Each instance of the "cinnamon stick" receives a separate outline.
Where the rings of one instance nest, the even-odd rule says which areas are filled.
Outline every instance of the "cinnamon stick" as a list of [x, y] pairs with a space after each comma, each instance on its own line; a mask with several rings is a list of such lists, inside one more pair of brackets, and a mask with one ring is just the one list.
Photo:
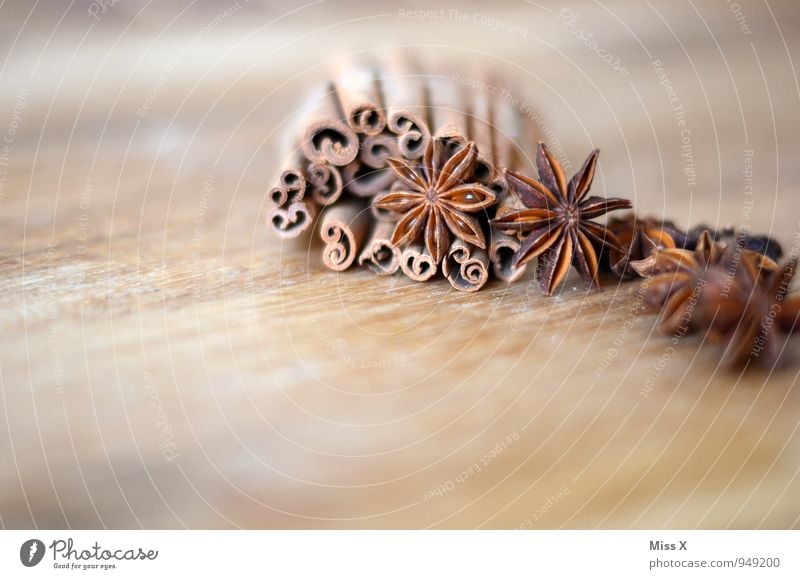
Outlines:
[[378, 135], [370, 136], [364, 138], [362, 144], [362, 151], [360, 155], [360, 161], [366, 166], [377, 169], [383, 168], [388, 165], [387, 160], [388, 157], [400, 158], [403, 154], [396, 136], [387, 132]]
[[387, 128], [397, 136], [397, 145], [403, 158], [408, 159], [417, 159], [422, 157], [430, 141], [431, 135], [426, 119], [425, 105], [427, 100], [425, 80], [422, 75], [415, 73], [408, 56], [398, 52], [393, 52], [384, 64], [384, 73], [380, 79], [381, 86], [387, 113]]
[[298, 146], [294, 147], [294, 151], [285, 165], [276, 182], [270, 189], [268, 193], [269, 200], [275, 205], [280, 207], [289, 205], [302, 200], [305, 194], [307, 186], [306, 178], [304, 169], [305, 163], [305, 159]]
[[494, 153], [494, 145], [496, 138], [492, 117], [493, 113], [492, 99], [486, 89], [479, 88], [465, 89], [469, 94], [468, 127], [468, 139], [475, 142], [479, 154], [473, 170], [473, 174], [476, 181], [488, 185], [498, 176], [493, 163]]
[[340, 59], [337, 63], [337, 69], [334, 82], [338, 99], [348, 125], [356, 133], [368, 135], [376, 135], [381, 133], [386, 126], [386, 118], [375, 72], [370, 68], [356, 65], [349, 59]]
[[302, 200], [305, 193], [306, 185], [306, 181], [301, 169], [297, 168], [289, 168], [282, 171], [277, 183], [270, 190], [268, 194], [269, 199], [277, 206], [284, 206]]
[[422, 243], [417, 242], [410, 245], [402, 252], [401, 257], [400, 266], [402, 271], [406, 276], [415, 281], [426, 281], [436, 274], [437, 270], [437, 265], [432, 257], [427, 251]]
[[460, 239], [455, 239], [443, 262], [443, 273], [454, 288], [460, 291], [471, 292], [477, 291], [488, 281], [489, 273], [489, 260], [487, 252]]
[[354, 199], [347, 199], [325, 209], [321, 217], [320, 234], [322, 241], [326, 244], [323, 250], [323, 261], [326, 267], [335, 271], [343, 271], [351, 266], [364, 242], [370, 221], [368, 213], [364, 204]]
[[313, 162], [328, 162], [336, 166], [343, 166], [353, 161], [357, 156], [359, 149], [358, 137], [342, 118], [342, 113], [337, 102], [334, 87], [329, 83], [315, 93], [309, 101], [304, 116], [304, 126], [301, 144], [306, 157]]
[[340, 198], [343, 191], [343, 182], [341, 172], [337, 167], [325, 162], [313, 162], [309, 164], [307, 171], [307, 178], [312, 197], [319, 205], [324, 206], [335, 203]]
[[516, 236], [512, 236], [496, 231], [492, 231], [489, 247], [489, 257], [494, 275], [499, 279], [509, 283], [515, 281], [521, 277], [525, 271], [527, 264], [514, 269], [513, 263], [514, 257], [520, 246], [520, 241]]
[[359, 256], [358, 261], [359, 265], [366, 265], [378, 275], [390, 275], [396, 272], [400, 264], [401, 254], [400, 249], [391, 243], [392, 233], [394, 229], [394, 224], [387, 222], [375, 222], [372, 229], [369, 239], [365, 245], [363, 250]]
[[518, 136], [514, 152], [514, 169], [523, 172], [532, 171], [535, 166], [535, 154], [538, 148], [538, 144], [545, 139], [538, 123], [538, 118], [528, 101], [523, 101], [520, 99], [522, 103], [516, 111], [516, 117], [508, 121], [509, 129], [516, 126], [516, 132]]
[[495, 193], [500, 202], [507, 197], [509, 188], [503, 174], [506, 169], [516, 170], [519, 168], [520, 150], [527, 150], [528, 145], [524, 142], [533, 137], [530, 131], [524, 129], [523, 125], [531, 123], [530, 119], [522, 116], [518, 104], [513, 104], [511, 99], [515, 98], [511, 88], [495, 77], [491, 77], [493, 86], [497, 87], [496, 96], [492, 101], [490, 114], [493, 128], [492, 162], [497, 172], [496, 176], [489, 185]]
[[465, 99], [462, 88], [454, 82], [444, 76], [434, 76], [429, 79], [428, 88], [430, 127], [434, 138], [441, 140], [446, 146], [446, 154], [451, 155], [468, 142], [468, 123]]
[[381, 192], [387, 191], [392, 184], [396, 180], [396, 176], [390, 168], [378, 169], [374, 169], [356, 161], [344, 167], [343, 172], [344, 185], [349, 192], [359, 197], [371, 197]]
[[303, 201], [291, 203], [288, 207], [277, 207], [268, 212], [267, 217], [267, 223], [273, 232], [282, 238], [292, 238], [297, 237], [312, 225], [316, 212], [316, 205]]

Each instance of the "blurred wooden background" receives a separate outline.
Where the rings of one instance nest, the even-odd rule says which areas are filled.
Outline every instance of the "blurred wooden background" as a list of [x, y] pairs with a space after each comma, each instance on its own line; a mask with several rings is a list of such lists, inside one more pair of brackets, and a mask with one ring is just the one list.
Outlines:
[[800, 230], [800, 91], [794, 63], [800, 53], [800, 7], [796, 2], [718, 1], [510, 2], [452, 5], [339, 2], [119, 2], [5, 2], [0, 8], [0, 328], [0, 523], [4, 527], [552, 528], [637, 527], [783, 528], [800, 526], [800, 447], [797, 343], [787, 342], [787, 365], [775, 371], [734, 376], [717, 368], [715, 350], [693, 339], [675, 348], [653, 332], [653, 318], [630, 315], [636, 284], [608, 285], [603, 293], [587, 294], [574, 277], [557, 298], [543, 298], [528, 277], [510, 286], [494, 282], [476, 295], [457, 294], [444, 280], [423, 284], [356, 271], [325, 272], [308, 240], [283, 244], [266, 233], [264, 195], [282, 160], [278, 152], [304, 94], [324, 77], [323, 66], [339, 52], [369, 53], [406, 45], [467, 71], [479, 61], [519, 79], [549, 141], [574, 170], [593, 146], [602, 149], [596, 193], [631, 197], [642, 213], [670, 217], [681, 225], [746, 223], [790, 246]]

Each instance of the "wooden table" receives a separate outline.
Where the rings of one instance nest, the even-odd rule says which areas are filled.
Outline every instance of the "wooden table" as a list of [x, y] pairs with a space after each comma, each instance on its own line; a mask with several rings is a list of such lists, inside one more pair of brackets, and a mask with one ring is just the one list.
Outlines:
[[632, 314], [638, 284], [607, 281], [602, 293], [587, 293], [575, 275], [552, 300], [540, 295], [530, 275], [510, 286], [494, 281], [476, 295], [457, 293], [443, 280], [419, 284], [357, 270], [336, 274], [322, 269], [317, 241], [280, 242], [265, 231], [265, 191], [280, 166], [281, 135], [291, 132], [292, 115], [335, 51], [372, 52], [408, 44], [466, 71], [477, 59], [521, 80], [549, 141], [575, 167], [594, 145], [602, 150], [594, 192], [631, 197], [642, 213], [673, 218], [679, 225], [745, 223], [791, 247], [800, 229], [800, 93], [794, 62], [799, 57], [800, 7], [791, 2], [580, 2], [562, 6], [520, 1], [427, 14], [402, 13], [390, 3], [369, 8], [323, 2], [304, 7], [126, 2], [105, 7], [8, 4], [1, 6], [0, 181], [2, 348], [0, 352], [0, 522], [5, 527], [149, 528], [268, 527], [786, 528], [800, 526], [800, 453], [797, 343], [786, 343], [786, 365], [774, 371], [732, 374], [718, 367], [717, 351], [697, 337], [675, 346], [654, 331], [652, 317]]

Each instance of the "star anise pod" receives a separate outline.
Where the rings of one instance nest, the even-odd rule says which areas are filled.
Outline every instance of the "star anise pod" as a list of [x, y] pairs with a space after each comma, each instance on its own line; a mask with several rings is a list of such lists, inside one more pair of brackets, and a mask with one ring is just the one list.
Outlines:
[[636, 272], [630, 266], [630, 262], [645, 259], [657, 250], [662, 249], [671, 249], [682, 245], [686, 238], [686, 234], [680, 231], [672, 222], [659, 220], [652, 218], [641, 218], [632, 213], [620, 218], [614, 218], [610, 220], [607, 227], [616, 237], [625, 251], [620, 252], [613, 248], [607, 251], [607, 265], [611, 271], [623, 279], [637, 276]]
[[707, 323], [709, 328], [708, 336], [711, 340], [725, 344], [724, 357], [728, 364], [738, 367], [744, 366], [752, 359], [757, 359], [768, 365], [773, 365], [778, 359], [779, 351], [775, 336], [776, 331], [790, 332], [800, 329], [800, 299], [787, 297], [791, 281], [796, 271], [797, 259], [793, 256], [781, 266], [764, 273], [753, 260], [742, 260], [741, 265], [732, 276], [733, 284], [721, 288], [719, 283], [711, 284], [704, 292], [698, 307], [699, 313]]
[[582, 167], [568, 183], [561, 165], [544, 144], [540, 143], [537, 156], [538, 181], [512, 171], [506, 171], [506, 178], [511, 188], [519, 197], [525, 208], [493, 220], [493, 224], [499, 228], [527, 232], [515, 257], [514, 264], [518, 267], [539, 256], [538, 268], [539, 284], [544, 294], [551, 295], [567, 275], [571, 265], [576, 267], [587, 284], [599, 289], [598, 270], [598, 250], [604, 247], [624, 251], [615, 236], [603, 226], [591, 220], [610, 211], [632, 207], [630, 201], [618, 198], [587, 197], [594, 175], [599, 150], [593, 150]]
[[640, 275], [649, 278], [645, 283], [644, 305], [649, 309], [660, 311], [659, 329], [664, 333], [679, 333], [683, 335], [696, 331], [705, 324], [696, 315], [696, 306], [710, 279], [715, 287], [722, 285], [732, 286], [732, 282], [725, 282], [724, 276], [729, 276], [744, 264], [756, 271], [765, 273], [776, 270], [777, 265], [767, 257], [745, 249], [740, 249], [738, 260], [724, 243], [716, 243], [712, 238], [710, 232], [706, 230], [700, 235], [695, 250], [675, 248], [658, 250], [644, 260], [630, 262], [630, 266]]
[[412, 166], [402, 159], [388, 158], [391, 168], [406, 188], [388, 193], [375, 203], [378, 208], [394, 211], [402, 214], [393, 232], [392, 243], [401, 246], [417, 239], [423, 232], [426, 248], [436, 263], [441, 262], [450, 246], [451, 235], [485, 249], [485, 239], [479, 220], [469, 214], [485, 210], [495, 202], [495, 195], [488, 187], [472, 181], [472, 174], [478, 153], [476, 146], [471, 142], [458, 150], [446, 161], [444, 146], [438, 139], [433, 139], [424, 156], [422, 166]]

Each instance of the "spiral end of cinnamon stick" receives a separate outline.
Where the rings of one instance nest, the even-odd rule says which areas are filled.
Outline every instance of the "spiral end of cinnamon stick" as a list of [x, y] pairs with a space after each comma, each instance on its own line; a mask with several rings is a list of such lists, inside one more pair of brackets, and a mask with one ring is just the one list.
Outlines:
[[356, 159], [359, 149], [359, 144], [357, 136], [345, 123], [335, 120], [321, 120], [307, 125], [303, 138], [302, 149], [309, 160], [320, 163], [327, 162], [336, 166], [344, 166]]
[[321, 219], [320, 236], [325, 245], [322, 256], [325, 266], [335, 271], [344, 271], [352, 265], [365, 239], [369, 221], [369, 214], [360, 202], [351, 199], [327, 208]]
[[386, 126], [386, 117], [383, 111], [375, 105], [371, 103], [363, 103], [353, 107], [348, 118], [348, 125], [357, 133], [361, 133], [370, 136], [378, 135], [382, 132]]
[[314, 200], [322, 206], [330, 205], [336, 202], [341, 197], [343, 190], [343, 182], [341, 173], [339, 169], [327, 163], [312, 163], [308, 169], [308, 181], [311, 188], [311, 194]]
[[443, 263], [443, 273], [454, 288], [460, 291], [473, 292], [482, 288], [489, 279], [488, 257], [486, 251], [464, 242], [458, 238], [452, 245]]
[[277, 184], [270, 189], [268, 193], [268, 199], [277, 206], [285, 206], [302, 200], [304, 196], [306, 188], [306, 180], [301, 169], [297, 168], [289, 168], [282, 172]]
[[489, 258], [492, 265], [492, 270], [496, 277], [501, 280], [508, 283], [515, 281], [522, 276], [527, 266], [514, 267], [514, 259], [520, 245], [518, 238], [495, 231], [493, 231], [489, 249]]
[[426, 281], [435, 275], [438, 269], [436, 262], [433, 258], [424, 248], [423, 244], [413, 244], [403, 251], [401, 257], [400, 266], [403, 273], [409, 278], [415, 281]]
[[272, 209], [267, 215], [267, 224], [273, 232], [282, 238], [292, 238], [297, 237], [309, 228], [313, 221], [315, 213], [313, 206], [301, 201], [292, 204], [285, 208], [279, 207]]

